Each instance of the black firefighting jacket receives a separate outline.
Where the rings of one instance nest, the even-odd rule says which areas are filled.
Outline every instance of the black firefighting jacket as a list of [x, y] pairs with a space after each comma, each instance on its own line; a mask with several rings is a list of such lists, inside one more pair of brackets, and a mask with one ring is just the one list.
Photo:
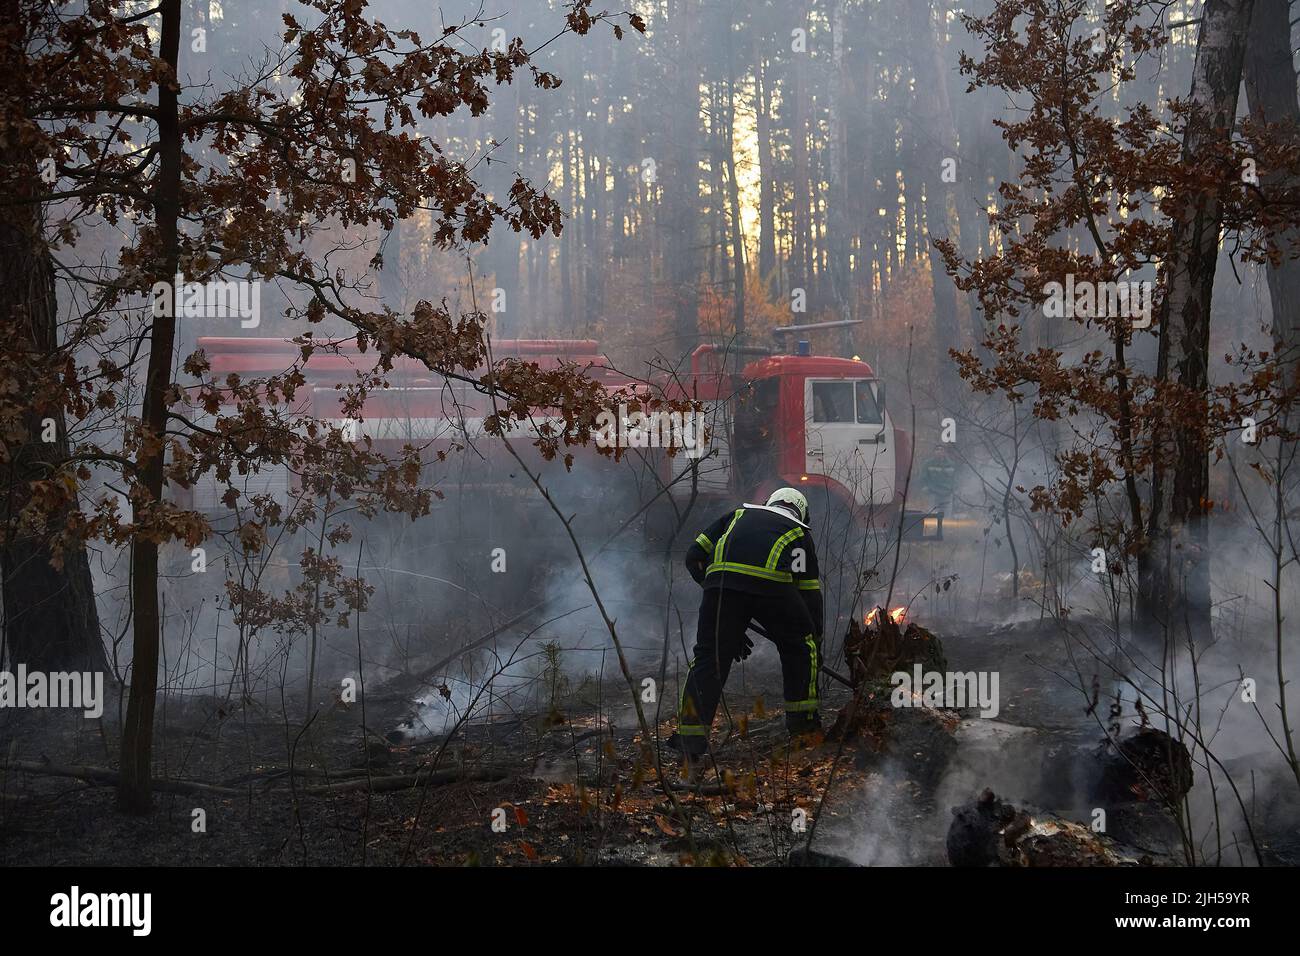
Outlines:
[[686, 565], [694, 580], [706, 589], [725, 588], [755, 594], [800, 596], [807, 607], [820, 638], [823, 627], [823, 604], [816, 553], [810, 529], [783, 508], [748, 504], [721, 517], [700, 533], [687, 551]]

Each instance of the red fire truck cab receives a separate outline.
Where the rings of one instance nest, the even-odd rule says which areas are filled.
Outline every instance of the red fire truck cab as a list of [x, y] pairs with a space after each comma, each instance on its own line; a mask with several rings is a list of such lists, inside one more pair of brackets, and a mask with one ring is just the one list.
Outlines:
[[[717, 460], [718, 468], [700, 467], [699, 492], [733, 500], [762, 501], [776, 488], [787, 485], [803, 489], [815, 514], [835, 512], [866, 528], [897, 527], [912, 455], [910, 434], [895, 426], [887, 408], [885, 385], [864, 361], [829, 356], [774, 354], [765, 349], [744, 349], [757, 357], [730, 375], [721, 367], [728, 357], [713, 345], [702, 345], [692, 354], [691, 377], [666, 395], [698, 399], [706, 408], [710, 446], [705, 458]], [[906, 537], [936, 539], [942, 536], [942, 514], [908, 511], [903, 527]], [[674, 478], [689, 464], [673, 460]]]

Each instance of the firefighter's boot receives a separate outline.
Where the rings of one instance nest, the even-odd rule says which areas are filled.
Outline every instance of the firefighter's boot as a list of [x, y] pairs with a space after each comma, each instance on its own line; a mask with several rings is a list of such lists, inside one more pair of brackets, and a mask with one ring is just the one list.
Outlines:
[[694, 742], [695, 738], [684, 737], [675, 731], [664, 743], [665, 748], [669, 750], [676, 758], [683, 780], [689, 782], [696, 782], [704, 772], [706, 752], [698, 747]]
[[791, 742], [797, 746], [813, 747], [821, 743], [824, 738], [822, 724], [818, 712], [788, 713], [786, 717], [786, 725]]

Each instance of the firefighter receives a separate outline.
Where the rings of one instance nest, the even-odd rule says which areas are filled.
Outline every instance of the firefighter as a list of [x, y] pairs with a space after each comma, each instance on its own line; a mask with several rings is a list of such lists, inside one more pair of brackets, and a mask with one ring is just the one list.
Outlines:
[[747, 657], [754, 645], [745, 632], [753, 619], [759, 631], [777, 646], [782, 666], [786, 724], [792, 736], [819, 730], [818, 680], [823, 611], [816, 554], [808, 522], [808, 506], [804, 494], [788, 486], [773, 493], [764, 505], [748, 504], [720, 518], [699, 534], [685, 556], [689, 573], [705, 589], [698, 619], [696, 642], [679, 705], [678, 727], [667, 744], [691, 762], [707, 751], [708, 737], [731, 665]]

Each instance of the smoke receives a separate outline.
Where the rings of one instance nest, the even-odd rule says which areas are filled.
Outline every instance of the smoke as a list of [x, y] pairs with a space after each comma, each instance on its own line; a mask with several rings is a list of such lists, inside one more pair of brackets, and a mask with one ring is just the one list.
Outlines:
[[[929, 802], [894, 798], [912, 783], [905, 761], [888, 760], [855, 798], [861, 808], [850, 857], [867, 866], [919, 861], [948, 830], [952, 808], [968, 802], [987, 787], [1005, 799], [1049, 809], [1089, 826], [1102, 809], [1111, 836], [1186, 859], [1173, 817], [1156, 812], [1153, 805], [1117, 805], [1095, 792], [1102, 763], [1096, 755], [1110, 727], [1122, 740], [1145, 724], [1165, 731], [1189, 748], [1195, 779], [1184, 811], [1194, 861], [1214, 865], [1256, 865], [1254, 843], [1262, 846], [1266, 863], [1294, 854], [1294, 831], [1300, 816], [1300, 792], [1286, 757], [1286, 734], [1280, 717], [1284, 687], [1300, 677], [1300, 667], [1284, 652], [1278, 675], [1278, 621], [1272, 604], [1275, 569], [1258, 531], [1223, 515], [1212, 521], [1214, 640], [1194, 646], [1177, 639], [1169, 647], [1130, 628], [1126, 611], [1116, 634], [1102, 585], [1082, 572], [1069, 590], [1075, 609], [1062, 621], [1037, 610], [1043, 594], [1031, 593], [1020, 603], [1036, 613], [1006, 614], [1007, 599], [985, 600], [979, 623], [964, 615], [931, 614], [923, 620], [944, 638], [949, 669], [1002, 668], [1003, 711], [997, 721], [967, 716], [956, 729], [957, 748]], [[1283, 577], [1279, 607], [1283, 648], [1294, 632], [1285, 623], [1300, 611], [1290, 577]], [[1097, 679], [1096, 711], [1087, 714], [1092, 679]]]

